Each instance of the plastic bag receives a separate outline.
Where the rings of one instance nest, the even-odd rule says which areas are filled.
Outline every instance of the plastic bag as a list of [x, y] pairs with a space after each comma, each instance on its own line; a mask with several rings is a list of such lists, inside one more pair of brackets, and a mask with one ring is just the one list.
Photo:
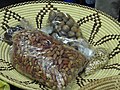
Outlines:
[[56, 39], [62, 42], [63, 43], [73, 47], [82, 53], [86, 58], [90, 59], [90, 57], [92, 57], [94, 53], [94, 50], [92, 49], [91, 48], [87, 41], [83, 36], [78, 24], [76, 22], [69, 14], [61, 12], [50, 11], [48, 19], [47, 25], [40, 30], [44, 32], [47, 34], [51, 35]]
[[26, 29], [30, 30], [34, 29], [30, 23], [28, 21], [24, 19], [22, 19], [19, 24], [14, 27], [10, 27], [9, 30], [8, 28], [3, 37], [3, 41], [4, 41], [10, 45], [12, 45], [12, 38], [13, 34], [24, 29]]
[[[85, 70], [85, 74], [88, 75], [95, 73], [95, 72], [106, 65], [108, 61], [109, 60], [107, 51], [103, 48], [99, 47], [98, 48], [94, 48], [90, 45], [82, 34], [82, 32], [80, 28], [79, 27], [79, 26], [75, 21], [69, 14], [61, 12], [50, 11], [47, 24], [46, 26], [42, 28], [42, 31], [48, 34], [53, 36], [56, 39], [60, 41], [60, 42], [68, 45], [71, 46], [83, 54], [89, 61], [89, 62]], [[102, 55], [100, 54], [103, 53]], [[103, 58], [104, 56], [104, 60]]]
[[78, 25], [75, 21], [69, 14], [61, 12], [50, 11], [47, 23], [47, 25], [41, 29], [42, 31], [53, 36], [55, 38], [57, 36], [69, 38], [73, 38], [76, 39], [83, 36], [82, 35], [82, 34], [80, 29]]
[[43, 33], [43, 32], [36, 30], [20, 30], [22, 31], [17, 31], [17, 32], [13, 34], [12, 41], [13, 42], [11, 50], [11, 61], [16, 70], [32, 79], [39, 81], [39, 83], [40, 83], [47, 86], [53, 90], [59, 89], [60, 90], [67, 86], [68, 84], [69, 83], [77, 76], [78, 72], [81, 72], [88, 62], [88, 60], [79, 52], [71, 47], [69, 47], [56, 40], [52, 37]]
[[106, 49], [104, 48], [98, 47], [100, 48], [96, 48], [94, 51], [94, 55], [91, 57], [89, 62], [86, 68], [85, 69], [85, 75], [89, 75], [93, 74], [97, 71], [104, 67], [108, 62], [109, 58], [108, 57], [108, 53]]

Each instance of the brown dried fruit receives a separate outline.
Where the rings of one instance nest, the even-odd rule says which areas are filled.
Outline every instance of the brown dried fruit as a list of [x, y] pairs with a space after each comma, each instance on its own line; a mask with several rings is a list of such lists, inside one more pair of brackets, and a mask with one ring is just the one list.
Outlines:
[[66, 25], [69, 25], [67, 26], [72, 27], [74, 25], [75, 21], [73, 19], [69, 19], [66, 23]]
[[64, 25], [62, 29], [62, 30], [66, 32], [70, 31], [70, 27], [68, 25]]
[[[13, 47], [12, 52], [14, 52], [12, 55], [12, 63], [16, 70], [32, 79], [36, 80], [52, 89], [56, 89], [59, 87], [63, 88], [65, 86], [76, 76], [79, 70], [79, 68], [84, 67], [87, 61], [85, 57], [80, 53], [72, 48], [65, 45], [56, 40], [52, 37], [45, 34], [40, 31], [36, 30], [31, 30], [33, 31], [27, 30], [23, 30], [14, 35], [13, 40]], [[26, 43], [28, 41], [31, 43]], [[21, 58], [21, 61], [18, 60]], [[25, 34], [21, 34], [21, 33], [25, 33]], [[25, 35], [26, 33], [28, 35]], [[28, 37], [28, 39], [25, 38]], [[19, 53], [19, 54], [17, 53], [18, 51]], [[68, 73], [69, 70], [69, 75]], [[16, 48], [18, 49], [15, 49]], [[59, 78], [61, 79], [58, 79]], [[64, 79], [65, 78], [67, 79]], [[60, 85], [62, 86], [59, 86]]]
[[75, 32], [69, 31], [68, 34], [69, 37], [71, 37], [75, 36]]
[[49, 14], [49, 21], [55, 20], [54, 19], [56, 15], [56, 11], [55, 13], [52, 9]]
[[75, 26], [74, 25], [71, 29], [71, 31], [76, 32], [78, 31], [78, 28]]

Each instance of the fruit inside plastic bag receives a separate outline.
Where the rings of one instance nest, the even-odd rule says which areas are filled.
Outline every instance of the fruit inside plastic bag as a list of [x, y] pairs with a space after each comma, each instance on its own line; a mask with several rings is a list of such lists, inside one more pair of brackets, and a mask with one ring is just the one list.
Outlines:
[[19, 72], [27, 76], [32, 79], [39, 81], [39, 83], [40, 83], [47, 86], [53, 90], [59, 89], [60, 90], [64, 88], [77, 76], [78, 72], [81, 72], [85, 67], [88, 62], [88, 60], [84, 57], [85, 56], [73, 48], [71, 47], [69, 47], [61, 43], [52, 37], [48, 35], [47, 35], [42, 32], [38, 30], [28, 30], [24, 29], [22, 30], [17, 32], [13, 34], [12, 39], [13, 45], [12, 43], [11, 54], [11, 61], [13, 65], [16, 69]]
[[50, 11], [48, 18], [48, 20], [46, 26], [41, 29], [42, 31], [53, 36], [54, 37], [59, 36], [68, 38], [72, 38], [76, 39], [80, 37], [82, 37], [82, 33], [80, 29], [78, 24], [76, 22], [69, 14], [61, 12]]
[[[108, 57], [108, 53], [106, 49], [102, 47], [93, 48], [93, 46], [89, 44], [89, 43], [84, 36], [83, 37], [82, 31], [79, 26], [77, 22], [67, 13], [60, 12], [56, 12], [52, 10], [49, 14], [48, 21], [45, 27], [44, 26], [41, 30], [46, 33], [53, 36], [54, 38], [58, 40], [62, 43], [67, 44], [65, 45], [71, 46], [75, 49], [82, 53], [89, 61], [89, 62], [85, 70], [85, 74], [88, 75], [93, 74], [98, 70], [105, 66], [107, 63], [109, 59]], [[100, 54], [103, 53], [102, 55]]]

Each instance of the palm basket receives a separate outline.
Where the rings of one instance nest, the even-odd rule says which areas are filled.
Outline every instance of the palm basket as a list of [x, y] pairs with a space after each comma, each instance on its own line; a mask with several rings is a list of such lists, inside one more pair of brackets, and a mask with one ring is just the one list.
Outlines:
[[[109, 53], [109, 61], [107, 65], [103, 68], [100, 70], [89, 76], [84, 76], [78, 75], [78, 77], [76, 77], [76, 80], [72, 82], [71, 86], [71, 90], [93, 90], [93, 89], [97, 90], [101, 90], [101, 88], [106, 90], [106, 88], [108, 87], [102, 86], [106, 84], [106, 86], [109, 84], [108, 88], [113, 85], [112, 89], [116, 89], [119, 90], [120, 89], [120, 85], [118, 84], [120, 81], [120, 30], [120, 24], [115, 20], [111, 17], [100, 11], [87, 7], [76, 4], [62, 2], [56, 1], [50, 1], [43, 0], [39, 1], [33, 1], [21, 3], [13, 5], [0, 9], [0, 36], [1, 38], [9, 27], [14, 26], [20, 23], [20, 21], [24, 18], [30, 22], [35, 28], [41, 28], [46, 25], [46, 23], [50, 10], [61, 11], [70, 14], [76, 21], [79, 25], [81, 29], [84, 36], [88, 41], [89, 43], [95, 47], [103, 47], [107, 49]], [[35, 90], [48, 89], [46, 86], [39, 84], [35, 81], [28, 78], [17, 72], [12, 66], [9, 55], [10, 51], [9, 50], [10, 46], [6, 43], [1, 40], [0, 43], [0, 79], [1, 79], [11, 84], [20, 88], [32, 90]], [[89, 88], [93, 86], [94, 88], [92, 89]], [[106, 83], [102, 83], [105, 82], [106, 80]], [[97, 89], [95, 88], [98, 87]]]

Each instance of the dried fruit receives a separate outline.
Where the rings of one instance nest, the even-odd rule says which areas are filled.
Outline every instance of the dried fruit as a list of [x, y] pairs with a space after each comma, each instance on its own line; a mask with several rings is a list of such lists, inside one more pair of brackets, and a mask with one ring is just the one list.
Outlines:
[[[72, 38], [78, 38], [82, 37], [82, 34], [80, 28], [79, 30], [79, 26], [75, 21], [69, 14], [61, 12], [56, 12], [52, 10], [52, 12], [51, 10], [48, 18], [49, 23], [48, 21], [48, 23], [51, 28], [52, 28], [54, 29], [50, 31], [52, 31], [50, 34], [48, 30], [50, 29], [43, 30], [45, 31], [43, 32], [47, 32], [45, 33], [49, 34], [53, 36], [53, 33], [55, 37], [59, 37], [57, 35], [58, 33], [60, 37], [65, 36], [63, 37]], [[54, 16], [55, 16], [53, 20], [53, 16], [51, 13], [52, 13], [56, 14]], [[79, 33], [81, 34], [76, 34]], [[68, 34], [69, 33], [71, 34]]]
[[[87, 61], [85, 57], [80, 53], [74, 49], [63, 44], [56, 40], [52, 37], [43, 33], [43, 32], [36, 30], [23, 30], [15, 33], [13, 38], [12, 39], [13, 43], [12, 50], [12, 56], [11, 61], [16, 70], [32, 79], [36, 80], [54, 90], [55, 89], [60, 89], [64, 87], [78, 74], [79, 70], [79, 68], [84, 68], [87, 63]], [[19, 51], [19, 55], [18, 53]]]

